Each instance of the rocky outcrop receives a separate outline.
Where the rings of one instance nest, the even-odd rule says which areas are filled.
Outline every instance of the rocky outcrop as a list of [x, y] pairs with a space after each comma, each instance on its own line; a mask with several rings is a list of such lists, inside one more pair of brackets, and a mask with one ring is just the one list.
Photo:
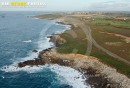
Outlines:
[[[37, 65], [52, 64], [58, 64], [64, 66], [68, 66], [73, 68], [79, 71], [87, 78], [89, 77], [90, 78], [86, 80], [87, 85], [88, 83], [95, 88], [105, 88], [109, 88], [109, 87], [107, 87], [107, 86], [109, 82], [110, 81], [106, 80], [108, 79], [100, 75], [96, 75], [99, 74], [96, 69], [94, 69], [90, 67], [87, 68], [81, 67], [77, 65], [77, 61], [73, 60], [76, 58], [72, 59], [74, 56], [70, 56], [69, 54], [69, 56], [64, 54], [63, 55], [55, 52], [51, 51], [51, 49], [48, 49], [41, 51], [39, 55], [39, 58], [41, 59], [35, 58], [35, 60], [30, 60], [23, 62], [21, 62], [17, 65], [20, 67], [31, 66], [35, 65], [39, 66]], [[111, 86], [110, 88], [113, 88]], [[101, 81], [103, 82], [100, 82]]]
[[88, 83], [92, 86], [94, 87], [92, 88], [130, 88], [130, 79], [128, 78], [124, 75], [117, 72], [116, 69], [110, 67], [106, 65], [99, 61], [100, 60], [94, 57], [90, 56], [89, 56], [78, 54], [60, 54], [56, 52], [55, 52], [51, 49], [47, 49], [45, 50], [44, 50], [39, 53], [39, 58], [41, 59], [30, 60], [23, 62], [19, 63], [18, 65], [19, 67], [23, 67], [29, 65], [31, 66], [36, 65], [53, 64], [58, 64], [64, 66], [68, 66], [73, 68], [81, 72], [87, 79], [86, 78], [86, 83]]
[[18, 63], [18, 67], [21, 67], [19, 68], [27, 66], [31, 66], [38, 65], [36, 66], [41, 65], [43, 65], [49, 63], [48, 59], [46, 59], [43, 55], [44, 53], [51, 50], [53, 48], [50, 48], [40, 51], [38, 57], [33, 59], [34, 60], [29, 60], [22, 62]]
[[66, 40], [62, 38], [58, 35], [51, 35], [53, 36], [48, 36], [49, 39], [50, 37], [50, 42], [53, 42], [56, 46], [57, 47], [65, 43], [66, 41]]
[[[73, 68], [79, 71], [83, 74], [86, 79], [86, 83], [91, 85], [92, 88], [130, 88], [130, 79], [128, 78], [124, 75], [117, 72], [116, 69], [113, 68], [104, 64], [96, 58], [91, 56], [89, 56], [78, 54], [61, 54], [54, 51], [54, 48], [49, 48], [39, 52], [38, 58], [34, 58], [33, 60], [30, 60], [18, 63], [18, 67], [32, 66], [36, 65], [36, 66], [40, 65], [49, 64], [58, 64], [64, 66], [68, 66]], [[57, 47], [65, 43], [66, 41], [58, 35], [52, 35], [54, 36], [49, 36], [50, 40], [50, 42], [53, 42]]]
[[[78, 54], [61, 54], [54, 52], [53, 52], [48, 51], [43, 54], [44, 57], [49, 58], [49, 61], [53, 63], [58, 63], [58, 64], [67, 66], [77, 69], [81, 69], [83, 70], [84, 68], [84, 71], [79, 71], [82, 72], [83, 72], [84, 75], [87, 74], [87, 76], [89, 79], [90, 80], [85, 80], [90, 84], [94, 86], [94, 88], [130, 88], [130, 79], [124, 75], [118, 72], [117, 71], [117, 70], [105, 64], [104, 64], [96, 58], [91, 56], [89, 56]], [[88, 70], [89, 67], [90, 69], [90, 67], [94, 69], [92, 70]], [[104, 86], [106, 87], [101, 87], [100, 85]], [[108, 85], [107, 84], [111, 85], [108, 87], [107, 87]]]
[[45, 64], [45, 60], [43, 59], [34, 58], [36, 59], [34, 60], [30, 60], [18, 63], [18, 67], [33, 66], [36, 65], [44, 65]]

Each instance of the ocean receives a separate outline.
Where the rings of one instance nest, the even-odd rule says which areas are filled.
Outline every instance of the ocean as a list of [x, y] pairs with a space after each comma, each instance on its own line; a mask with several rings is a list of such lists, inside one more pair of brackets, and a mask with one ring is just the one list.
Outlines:
[[39, 12], [0, 12], [0, 88], [89, 88], [84, 84], [85, 79], [83, 79], [82, 74], [79, 72], [71, 68], [57, 65], [58, 64], [53, 65], [45, 64], [47, 65], [39, 66], [34, 66], [32, 67], [28, 66], [21, 68], [17, 68], [17, 63], [20, 62], [27, 60], [33, 59], [37, 57], [37, 53], [32, 52], [32, 50], [36, 49], [36, 50], [40, 51], [54, 46], [54, 44], [50, 42], [47, 36], [58, 33], [64, 32], [64, 31], [69, 29], [71, 27], [68, 25], [57, 24], [55, 20], [40, 19], [34, 18], [31, 17], [40, 14], [45, 14], [47, 13]]

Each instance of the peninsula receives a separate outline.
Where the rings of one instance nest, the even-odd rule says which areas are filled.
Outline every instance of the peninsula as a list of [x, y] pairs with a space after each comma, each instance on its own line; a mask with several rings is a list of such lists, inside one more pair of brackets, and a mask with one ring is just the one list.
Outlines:
[[[86, 83], [90, 85], [95, 88], [129, 88], [130, 86], [130, 73], [129, 75], [130, 70], [129, 65], [130, 67], [130, 61], [128, 55], [129, 55], [126, 49], [124, 48], [130, 48], [129, 45], [129, 35], [130, 31], [128, 29], [130, 28], [129, 23], [130, 22], [129, 17], [120, 16], [120, 19], [117, 17], [112, 15], [108, 15], [93, 13], [90, 14], [86, 13], [78, 14], [80, 13], [54, 13], [52, 14], [48, 14], [36, 16], [34, 17], [37, 18], [44, 19], [57, 20], [58, 23], [67, 25], [71, 25], [71, 29], [66, 31], [63, 33], [56, 35], [49, 36], [48, 38], [50, 38], [50, 42], [54, 43], [56, 47], [47, 49], [39, 52], [38, 58], [34, 60], [30, 60], [18, 63], [19, 68], [20, 67], [37, 65], [52, 64], [58, 64], [63, 66], [67, 66], [75, 69], [79, 71], [83, 74], [86, 79]], [[122, 19], [121, 18], [127, 18], [127, 20]], [[117, 31], [114, 30], [119, 30]], [[120, 51], [117, 50], [122, 50]]]

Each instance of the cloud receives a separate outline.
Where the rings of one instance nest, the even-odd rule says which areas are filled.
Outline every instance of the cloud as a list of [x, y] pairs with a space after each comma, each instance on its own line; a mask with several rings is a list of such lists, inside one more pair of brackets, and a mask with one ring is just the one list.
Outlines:
[[[129, 7], [130, 8], [130, 1], [129, 2], [126, 0], [126, 1], [123, 1], [123, 0], [119, 0], [119, 1], [94, 2], [94, 3], [90, 3], [87, 7], [88, 10], [95, 10], [96, 11], [96, 10], [101, 10], [101, 11], [103, 10], [103, 11], [108, 11], [109, 10], [109, 11], [130, 11]], [[126, 2], [127, 1], [127, 2]]]

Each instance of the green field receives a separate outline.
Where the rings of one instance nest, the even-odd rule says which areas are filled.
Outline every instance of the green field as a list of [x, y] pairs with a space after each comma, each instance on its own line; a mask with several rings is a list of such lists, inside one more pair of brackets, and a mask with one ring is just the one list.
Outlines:
[[[123, 56], [125, 59], [130, 60], [129, 56], [130, 54], [130, 47], [129, 43], [127, 44], [120, 38], [113, 35], [103, 34], [102, 34], [97, 31], [103, 31], [113, 33], [122, 34], [120, 35], [130, 36], [130, 21], [126, 21], [120, 20], [121, 21], [115, 20], [114, 21], [113, 16], [102, 16], [98, 15], [100, 16], [94, 16], [90, 19], [89, 20], [81, 19], [83, 17], [74, 17], [74, 19], [77, 19], [82, 21], [88, 25], [89, 25], [92, 30], [92, 35], [93, 37], [99, 45], [113, 52]], [[67, 42], [57, 48], [57, 51], [60, 53], [71, 53], [86, 54], [87, 48], [87, 41], [86, 36], [83, 31], [82, 31], [80, 27], [76, 26], [78, 27], [72, 27], [72, 30], [68, 30], [61, 34], [59, 35], [63, 38], [64, 38]], [[126, 75], [129, 77], [130, 77], [130, 66], [125, 63], [120, 61], [115, 58], [111, 57], [101, 50], [97, 48], [93, 45], [92, 51], [90, 55], [93, 56], [97, 57], [99, 60], [108, 65], [117, 69], [117, 71]], [[53, 15], [41, 15], [40, 18], [43, 18], [56, 19], [63, 16], [64, 15], [55, 14], [51, 14]], [[120, 46], [110, 46], [103, 44], [106, 42], [120, 42], [123, 44]], [[67, 22], [68, 24], [72, 24], [71, 21], [72, 15], [67, 18], [64, 20], [68, 20]], [[76, 33], [77, 37], [74, 37], [71, 35], [73, 30], [74, 33]], [[124, 50], [123, 52], [119, 50]]]
[[[93, 17], [89, 20], [89, 23], [92, 25], [99, 25], [97, 26], [102, 25], [104, 25], [111, 26], [119, 28], [128, 29], [130, 28], [130, 20], [125, 19], [127, 20], [123, 20], [123, 18], [122, 16], [122, 20], [117, 20], [116, 18], [108, 16], [95, 16]], [[125, 17], [124, 16], [124, 18], [125, 18]]]
[[[86, 54], [87, 46], [87, 40], [82, 40], [82, 36], [81, 38], [79, 34], [78, 37], [79, 38], [73, 38], [72, 36], [65, 32], [66, 33], [61, 34], [61, 38], [62, 37], [67, 40], [67, 42], [61, 46], [57, 48], [57, 51], [61, 53], [68, 53], [66, 54], [71, 53]], [[130, 77], [130, 70], [129, 66], [122, 62], [117, 60], [116, 59], [111, 57], [104, 53], [100, 50], [96, 49], [98, 48], [93, 47], [93, 49], [90, 55], [93, 56], [97, 57], [98, 58], [104, 63], [109, 65], [115, 68], [120, 72], [125, 74]], [[77, 52], [73, 52], [74, 50], [78, 50]], [[82, 31], [77, 29], [76, 31], [78, 30], [80, 32]]]
[[[129, 44], [124, 45], [126, 44], [123, 42], [122, 42], [121, 38], [116, 37], [112, 35], [111, 36], [109, 35], [105, 35], [107, 34], [102, 35], [99, 33], [94, 31], [98, 30], [96, 29], [104, 30], [108, 32], [123, 33], [121, 34], [126, 33], [126, 35], [130, 34], [130, 30], [129, 32], [128, 29], [121, 29], [113, 26], [107, 25], [106, 26], [107, 22], [111, 22], [109, 21], [105, 21], [104, 25], [103, 26], [99, 25], [97, 27], [97, 23], [96, 26], [92, 23], [93, 24], [89, 23], [92, 29], [92, 34], [95, 40], [102, 46], [109, 49], [114, 52], [117, 53], [119, 53], [119, 49], [126, 48], [127, 51], [126, 56], [128, 56], [130, 48]], [[78, 37], [74, 38], [68, 33], [72, 30], [69, 30], [61, 34], [61, 38], [62, 37], [67, 40], [67, 42], [61, 46], [57, 48], [57, 51], [61, 53], [73, 53], [86, 54], [87, 46], [87, 40], [84, 38], [86, 37], [83, 31], [78, 27], [77, 27], [73, 29], [72, 28], [73, 32], [75, 32]], [[97, 57], [98, 58], [104, 63], [109, 65], [117, 69], [119, 71], [117, 72], [123, 73], [130, 77], [130, 69], [128, 65], [123, 62], [120, 61], [115, 58], [112, 57], [108, 55], [102, 51], [98, 49], [94, 46], [93, 47], [92, 51], [90, 55], [93, 56]], [[123, 43], [123, 46], [117, 47], [111, 47], [111, 46], [109, 47], [104, 45], [103, 43], [108, 41], [111, 42], [117, 42], [119, 41]], [[117, 24], [119, 23], [115, 23], [114, 25]], [[121, 54], [123, 53], [121, 52], [120, 52]], [[97, 21], [100, 22], [102, 21]], [[114, 31], [112, 30], [115, 29]], [[118, 32], [116, 31], [119, 30]], [[88, 23], [87, 21], [86, 23]], [[124, 54], [123, 56], [125, 56]]]
[[[130, 26], [129, 23], [130, 25], [130, 21], [126, 21], [122, 20], [118, 21], [110, 18], [111, 17], [106, 17], [106, 18], [103, 16], [104, 17], [100, 16], [96, 16], [91, 19], [86, 21], [85, 19], [86, 24], [89, 24], [90, 28], [91, 26], [93, 38], [97, 41], [97, 43], [101, 45], [103, 47], [124, 58], [128, 60], [129, 62], [130, 60], [130, 56], [129, 58], [130, 52], [130, 43], [126, 43], [124, 38], [118, 37], [114, 35], [100, 33], [100, 31], [102, 31], [108, 33], [113, 33], [122, 35], [128, 37], [130, 37], [130, 28], [126, 28], [126, 26]], [[123, 44], [120, 46], [113, 46], [105, 45], [106, 42], [119, 42]], [[118, 25], [122, 27], [116, 27], [116, 25]], [[92, 19], [93, 19], [95, 18], [94, 22]], [[110, 24], [110, 25], [107, 24], [111, 23]], [[121, 26], [122, 24], [123, 26]]]

